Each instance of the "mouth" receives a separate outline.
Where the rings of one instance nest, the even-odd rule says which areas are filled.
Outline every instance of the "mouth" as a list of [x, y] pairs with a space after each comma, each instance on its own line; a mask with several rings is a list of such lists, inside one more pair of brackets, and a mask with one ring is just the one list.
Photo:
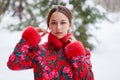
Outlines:
[[54, 34], [58, 34], [56, 35], [62, 34], [62, 32], [57, 32]]

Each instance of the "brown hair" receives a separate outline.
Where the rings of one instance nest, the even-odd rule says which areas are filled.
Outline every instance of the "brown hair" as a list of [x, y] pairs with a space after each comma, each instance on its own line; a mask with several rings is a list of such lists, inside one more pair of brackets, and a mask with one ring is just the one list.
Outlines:
[[48, 13], [47, 24], [48, 28], [49, 26], [49, 22], [52, 14], [56, 11], [63, 13], [68, 19], [71, 24], [72, 22], [72, 15], [69, 9], [68, 10], [65, 6], [59, 5], [56, 6], [50, 10], [49, 15]]

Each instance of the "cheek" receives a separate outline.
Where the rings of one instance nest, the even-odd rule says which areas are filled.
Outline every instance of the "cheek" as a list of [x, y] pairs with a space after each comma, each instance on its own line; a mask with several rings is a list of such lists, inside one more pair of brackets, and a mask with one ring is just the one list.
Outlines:
[[49, 29], [52, 30], [54, 28], [50, 25], [49, 24]]
[[49, 26], [49, 28], [51, 32], [55, 32], [55, 28], [51, 26]]
[[68, 26], [66, 27], [63, 28], [63, 29], [66, 33], [68, 31], [70, 27]]

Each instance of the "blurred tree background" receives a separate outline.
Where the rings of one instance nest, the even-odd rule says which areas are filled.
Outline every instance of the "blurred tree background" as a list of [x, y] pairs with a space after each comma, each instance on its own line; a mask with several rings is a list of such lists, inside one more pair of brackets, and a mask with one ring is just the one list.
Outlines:
[[93, 45], [89, 42], [88, 41], [89, 37], [93, 36], [89, 33], [88, 32], [89, 28], [88, 27], [89, 24], [94, 24], [98, 19], [102, 19], [105, 18], [105, 13], [100, 11], [96, 6], [93, 1], [94, 0], [0, 0], [0, 20], [2, 20], [2, 19], [5, 14], [10, 14], [10, 16], [14, 17], [18, 17], [19, 19], [19, 23], [15, 25], [11, 24], [7, 26], [7, 29], [12, 31], [17, 30], [23, 30], [26, 26], [31, 25], [37, 27], [41, 24], [43, 23], [46, 24], [46, 20], [49, 10], [55, 5], [63, 5], [67, 7], [71, 10], [72, 13], [74, 18], [73, 19], [74, 34], [77, 39], [83, 42], [83, 43], [85, 47], [89, 47], [91, 50], [93, 47]]
[[100, 5], [104, 7], [108, 12], [119, 12], [120, 10], [120, 0], [94, 0], [95, 3]]

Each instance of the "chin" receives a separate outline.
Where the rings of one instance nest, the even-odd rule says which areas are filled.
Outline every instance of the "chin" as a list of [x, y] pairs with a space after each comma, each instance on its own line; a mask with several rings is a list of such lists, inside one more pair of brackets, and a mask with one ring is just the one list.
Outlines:
[[59, 39], [63, 38], [63, 36], [55, 36]]
[[52, 34], [55, 36], [59, 39], [63, 38], [65, 35], [63, 34]]
[[55, 36], [59, 39], [60, 39], [64, 37], [65, 36], [59, 35], [60, 36], [57, 35]]

